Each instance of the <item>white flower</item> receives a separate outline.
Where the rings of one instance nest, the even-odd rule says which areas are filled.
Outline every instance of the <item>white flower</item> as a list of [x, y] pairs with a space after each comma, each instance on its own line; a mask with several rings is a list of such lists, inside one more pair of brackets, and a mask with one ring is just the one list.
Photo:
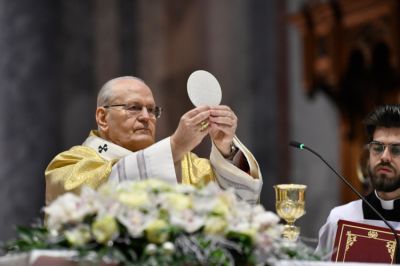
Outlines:
[[120, 212], [118, 216], [117, 217], [120, 222], [126, 227], [129, 233], [133, 238], [137, 238], [143, 236], [146, 225], [150, 220], [150, 219], [154, 219], [152, 217], [144, 215], [141, 211], [137, 210], [133, 210], [127, 209], [121, 212]]
[[216, 235], [220, 235], [224, 234], [226, 230], [228, 225], [227, 221], [223, 218], [219, 216], [211, 216], [206, 219], [204, 229], [203, 229], [206, 234]]
[[185, 194], [193, 194], [196, 190], [196, 188], [194, 186], [185, 184], [176, 184], [174, 187], [175, 192]]
[[187, 196], [187, 195], [174, 192], [168, 192], [170, 193], [165, 193], [162, 197], [161, 195], [162, 205], [167, 209], [172, 209], [180, 211], [187, 209], [192, 207], [192, 201], [191, 197]]
[[159, 244], [164, 242], [168, 240], [169, 236], [169, 226], [166, 221], [165, 221], [161, 219], [156, 219], [148, 224], [145, 230], [146, 236], [149, 241], [153, 243]]
[[92, 225], [92, 232], [94, 237], [98, 243], [106, 243], [111, 240], [115, 238], [118, 234], [118, 226], [116, 221], [115, 218], [109, 215], [105, 215], [105, 216], [96, 218]]
[[64, 231], [64, 235], [69, 243], [73, 246], [82, 246], [91, 240], [90, 226], [86, 225], [80, 225], [70, 230]]
[[142, 190], [149, 191], [160, 191], [162, 192], [167, 191], [171, 191], [173, 190], [173, 186], [161, 180], [157, 179], [148, 179], [139, 182], [131, 181], [126, 182], [122, 183], [118, 186], [118, 190], [136, 191], [139, 190], [144, 191]]
[[48, 206], [44, 208], [44, 211], [47, 216], [47, 225], [49, 229], [53, 229], [58, 230], [61, 226], [63, 224], [71, 222], [81, 222], [85, 216], [96, 212], [96, 208], [90, 201], [86, 201], [85, 198], [81, 198], [71, 193], [66, 193], [59, 197], [53, 202]]
[[136, 208], [142, 208], [140, 207], [146, 208], [147, 206], [151, 204], [149, 196], [147, 192], [142, 190], [136, 190], [134, 193], [130, 192], [126, 192], [126, 191], [118, 193], [117, 197], [118, 201], [129, 206], [129, 207]]
[[276, 225], [277, 225], [280, 220], [280, 219], [275, 213], [268, 211], [264, 211], [266, 212], [261, 212], [256, 214], [254, 217], [252, 222], [254, 227], [258, 229], [259, 230], [265, 230], [270, 227]]
[[262, 249], [267, 250], [271, 249], [273, 244], [280, 244], [280, 241], [282, 238], [283, 225], [277, 225], [272, 227], [271, 227], [266, 230], [262, 231], [259, 231], [255, 238], [255, 240], [256, 246]]
[[199, 215], [193, 212], [193, 210], [188, 209], [180, 212], [173, 212], [175, 211], [170, 212], [170, 224], [181, 228], [186, 232], [189, 233], [192, 233], [198, 230], [204, 225], [205, 221], [205, 217]]
[[223, 191], [215, 182], [209, 182], [203, 189], [197, 190], [197, 194], [207, 197], [208, 196], [215, 197], [215, 195], [219, 195], [217, 194]]
[[203, 214], [207, 214], [211, 212], [213, 208], [213, 203], [214, 199], [210, 197], [199, 197], [199, 195], [195, 195], [194, 198], [193, 209], [196, 213]]

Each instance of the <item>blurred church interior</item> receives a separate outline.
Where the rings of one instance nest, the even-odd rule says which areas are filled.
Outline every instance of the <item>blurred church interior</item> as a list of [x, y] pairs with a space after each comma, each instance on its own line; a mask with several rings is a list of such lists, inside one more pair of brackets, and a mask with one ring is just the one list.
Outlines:
[[[173, 133], [181, 115], [192, 108], [186, 89], [187, 78], [194, 70], [203, 69], [214, 74], [220, 82], [223, 94], [222, 103], [230, 106], [239, 118], [237, 135], [254, 154], [260, 165], [264, 181], [261, 202], [267, 209], [274, 210], [275, 195], [272, 186], [281, 183], [298, 183], [307, 185], [306, 200], [306, 215], [298, 221], [305, 241], [312, 245], [331, 208], [356, 198], [326, 166], [313, 155], [288, 147], [288, 141], [294, 140], [304, 143], [317, 151], [363, 193], [368, 192], [368, 182], [365, 172], [364, 132], [361, 124], [363, 117], [378, 104], [400, 102], [399, 78], [400, 58], [400, 3], [395, 0], [338, 0], [334, 1], [278, 0], [263, 1], [217, 0], [113, 0], [55, 0], [21, 1], [0, 0], [0, 146], [1, 165], [0, 170], [0, 242], [15, 236], [15, 225], [27, 225], [42, 217], [41, 209], [44, 203], [44, 169], [55, 154], [72, 146], [81, 144], [95, 124], [94, 114], [97, 92], [104, 82], [116, 76], [131, 75], [144, 79], [153, 90], [157, 104], [163, 107], [164, 113], [157, 125], [157, 138], [161, 139]], [[208, 156], [210, 142], [205, 140], [196, 150], [199, 155]]]

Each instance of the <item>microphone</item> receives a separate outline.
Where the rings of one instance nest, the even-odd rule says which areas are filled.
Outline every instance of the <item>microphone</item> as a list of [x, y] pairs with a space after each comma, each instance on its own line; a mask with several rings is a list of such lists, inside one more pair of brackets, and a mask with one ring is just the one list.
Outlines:
[[290, 141], [289, 144], [290, 146], [303, 150], [307, 150], [316, 156], [321, 160], [350, 188], [368, 207], [387, 225], [392, 232], [395, 238], [396, 242], [396, 255], [395, 253], [396, 264], [400, 263], [400, 240], [394, 227], [380, 214], [378, 210], [377, 210], [351, 185], [348, 180], [337, 172], [322, 156], [313, 150], [302, 143], [295, 141]]

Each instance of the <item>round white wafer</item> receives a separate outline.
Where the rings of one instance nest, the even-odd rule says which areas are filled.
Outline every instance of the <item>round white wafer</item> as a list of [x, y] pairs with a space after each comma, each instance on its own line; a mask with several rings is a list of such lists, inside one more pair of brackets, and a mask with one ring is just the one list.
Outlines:
[[202, 70], [197, 70], [190, 75], [187, 82], [187, 87], [188, 95], [191, 101], [196, 107], [202, 105], [215, 106], [220, 104], [222, 96], [222, 93], [220, 85], [217, 79], [210, 73], [206, 71]]

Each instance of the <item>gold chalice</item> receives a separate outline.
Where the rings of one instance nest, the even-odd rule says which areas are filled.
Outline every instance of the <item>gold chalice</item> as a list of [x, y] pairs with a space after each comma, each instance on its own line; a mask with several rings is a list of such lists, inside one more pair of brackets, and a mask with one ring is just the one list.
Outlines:
[[294, 184], [280, 184], [274, 186], [275, 191], [276, 195], [276, 206], [277, 214], [288, 223], [284, 227], [283, 236], [289, 240], [296, 241], [300, 233], [300, 229], [293, 223], [299, 218], [305, 214], [305, 195], [306, 185]]

